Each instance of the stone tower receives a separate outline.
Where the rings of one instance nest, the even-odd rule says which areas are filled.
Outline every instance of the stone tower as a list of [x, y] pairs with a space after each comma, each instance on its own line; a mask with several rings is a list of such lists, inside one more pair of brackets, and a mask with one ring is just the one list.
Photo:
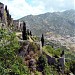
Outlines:
[[6, 24], [7, 26], [7, 18], [6, 13], [4, 8], [4, 4], [0, 2], [0, 22]]
[[4, 19], [4, 4], [0, 2], [0, 21], [2, 21], [3, 23]]

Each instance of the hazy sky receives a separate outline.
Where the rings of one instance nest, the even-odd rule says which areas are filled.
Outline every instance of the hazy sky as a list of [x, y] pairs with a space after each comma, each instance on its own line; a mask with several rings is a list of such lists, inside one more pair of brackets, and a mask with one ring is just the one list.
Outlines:
[[60, 11], [72, 9], [75, 9], [75, 0], [0, 0], [0, 2], [1, 2], [8, 6], [8, 8], [10, 12], [10, 13], [14, 19], [17, 19], [23, 17], [27, 15], [31, 15], [29, 14], [35, 15], [44, 13], [49, 12]]

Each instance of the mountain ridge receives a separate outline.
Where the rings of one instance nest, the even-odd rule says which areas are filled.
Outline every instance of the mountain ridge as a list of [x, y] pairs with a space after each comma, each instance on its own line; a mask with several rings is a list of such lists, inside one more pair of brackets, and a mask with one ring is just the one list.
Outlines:
[[75, 16], [74, 18], [75, 14], [75, 10], [71, 9], [72, 10], [68, 10], [61, 12], [55, 12], [51, 13], [49, 12], [44, 14], [36, 15], [29, 15], [19, 19], [21, 21], [25, 21], [27, 25], [27, 28], [31, 30], [34, 35], [36, 35], [40, 36], [42, 33], [51, 32], [62, 35], [67, 35], [74, 36], [75, 30]]

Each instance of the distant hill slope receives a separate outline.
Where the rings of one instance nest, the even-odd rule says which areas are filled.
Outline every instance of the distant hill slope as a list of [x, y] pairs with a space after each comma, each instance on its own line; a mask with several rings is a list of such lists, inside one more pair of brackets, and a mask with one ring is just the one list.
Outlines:
[[25, 21], [27, 24], [27, 28], [29, 28], [32, 32], [34, 35], [41, 35], [43, 33], [48, 32], [52, 32], [62, 35], [69, 35], [74, 36], [75, 32], [75, 10], [67, 10], [63, 12], [57, 12], [49, 13], [49, 12], [44, 14], [36, 15], [29, 15], [24, 17], [18, 20], [23, 21]]

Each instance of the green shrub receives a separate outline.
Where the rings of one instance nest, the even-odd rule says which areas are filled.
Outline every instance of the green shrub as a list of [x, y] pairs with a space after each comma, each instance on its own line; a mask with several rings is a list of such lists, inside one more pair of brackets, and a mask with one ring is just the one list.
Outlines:
[[0, 29], [0, 75], [29, 75], [29, 73], [27, 67], [23, 64], [22, 60], [17, 54], [17, 52], [20, 47], [20, 46], [16, 37], [15, 33], [11, 31], [10, 31], [7, 29]]

